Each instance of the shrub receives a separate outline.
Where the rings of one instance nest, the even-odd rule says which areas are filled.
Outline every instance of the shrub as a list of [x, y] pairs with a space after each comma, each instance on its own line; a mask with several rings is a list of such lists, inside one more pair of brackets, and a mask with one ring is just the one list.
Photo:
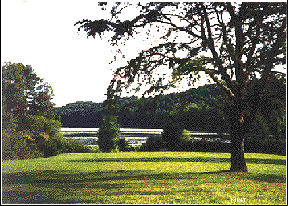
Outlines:
[[42, 139], [38, 142], [38, 146], [41, 151], [43, 151], [44, 155], [44, 157], [57, 156], [55, 155], [59, 154], [59, 151], [57, 149], [57, 143], [51, 138], [47, 139], [49, 140]]
[[70, 138], [71, 139], [67, 139], [66, 152], [71, 153], [86, 153], [93, 152], [96, 150], [93, 150], [91, 146], [85, 145], [82, 143], [74, 139]]
[[140, 151], [160, 151], [163, 147], [164, 145], [163, 144], [162, 137], [160, 136], [155, 136], [157, 135], [153, 136], [152, 136], [147, 139], [146, 143], [145, 143], [140, 147]]
[[3, 130], [2, 137], [2, 158], [5, 159], [23, 159], [34, 158], [43, 156], [43, 152], [42, 154], [37, 148], [36, 144], [31, 140], [31, 141], [27, 138], [28, 136], [21, 132], [17, 132], [13, 129], [10, 128], [8, 129]]
[[123, 138], [118, 139], [116, 142], [117, 146], [120, 152], [121, 151], [131, 151], [132, 149], [128, 143], [125, 139], [126, 138], [121, 137]]
[[65, 139], [62, 134], [58, 133], [57, 133], [46, 139], [42, 138], [42, 140], [38, 142], [38, 146], [40, 150], [44, 152], [44, 157], [48, 157], [57, 155], [63, 153], [90, 153], [99, 152], [97, 148], [94, 148], [94, 149], [90, 146], [86, 145], [79, 141], [72, 138], [68, 139]]
[[180, 140], [185, 142], [190, 140], [190, 136], [191, 138], [190, 133], [188, 130], [184, 129], [182, 132], [181, 137], [180, 135]]

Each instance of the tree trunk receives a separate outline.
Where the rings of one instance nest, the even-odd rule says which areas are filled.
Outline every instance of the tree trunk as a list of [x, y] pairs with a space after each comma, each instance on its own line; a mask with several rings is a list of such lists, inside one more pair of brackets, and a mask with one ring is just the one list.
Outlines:
[[232, 133], [232, 137], [231, 152], [231, 164], [230, 171], [235, 172], [248, 172], [244, 156], [244, 138], [243, 134]]
[[231, 132], [230, 130], [231, 140], [231, 164], [230, 171], [235, 172], [248, 172], [244, 156], [244, 143], [246, 131], [245, 132], [243, 111], [239, 111], [239, 107], [237, 106], [232, 109], [232, 110], [230, 114], [230, 120]]

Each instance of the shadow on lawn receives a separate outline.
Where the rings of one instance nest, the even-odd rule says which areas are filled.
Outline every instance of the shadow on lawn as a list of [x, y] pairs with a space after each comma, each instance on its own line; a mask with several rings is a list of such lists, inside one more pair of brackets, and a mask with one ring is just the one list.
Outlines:
[[[51, 188], [51, 191], [40, 192], [40, 191], [33, 192], [21, 191], [2, 191], [2, 202], [5, 204], [66, 204], [87, 203], [95, 203], [95, 202], [99, 204], [104, 203], [101, 199], [101, 197], [98, 201], [97, 198], [89, 199], [91, 200], [87, 199], [85, 201], [81, 201], [80, 197], [77, 201], [77, 199], [69, 198], [66, 199], [56, 198], [56, 195], [58, 191], [53, 191]], [[66, 194], [69, 195], [69, 193]]]
[[[103, 194], [100, 194], [103, 191], [105, 196], [124, 194], [123, 187], [126, 195], [167, 195], [171, 194], [171, 191], [150, 191], [150, 192], [138, 190], [139, 184], [143, 184], [147, 187], [146, 183], [153, 184], [163, 184], [162, 179], [165, 182], [169, 180], [182, 180], [193, 181], [201, 183], [209, 183], [213, 182], [215, 177], [226, 183], [228, 176], [232, 182], [241, 179], [254, 180], [262, 182], [272, 182], [283, 183], [286, 181], [284, 175], [267, 175], [244, 173], [232, 173], [226, 170], [211, 172], [189, 173], [152, 173], [155, 171], [135, 170], [128, 170], [88, 172], [78, 172], [66, 170], [65, 171], [45, 170], [44, 171], [30, 172], [22, 172], [7, 174], [3, 174], [2, 179], [2, 199], [3, 203], [25, 203], [29, 204], [34, 203], [42, 204], [46, 203], [71, 203], [106, 203]], [[93, 198], [89, 199], [90, 194], [89, 189], [93, 191], [100, 191], [100, 193], [94, 193]], [[129, 182], [131, 188], [127, 190], [128, 185], [127, 181]], [[88, 189], [85, 193], [81, 190]], [[133, 180], [135, 185], [133, 190]], [[84, 200], [81, 196], [84, 195]]]
[[[203, 157], [205, 158], [200, 157], [194, 158], [176, 158], [164, 157], [158, 158], [152, 157], [150, 158], [93, 158], [89, 159], [71, 160], [67, 161], [70, 162], [215, 162], [230, 162], [230, 158], [219, 158]], [[250, 158], [246, 158], [246, 163], [263, 164], [268, 164], [283, 165], [287, 164], [285, 160], [273, 159], [264, 159]]]

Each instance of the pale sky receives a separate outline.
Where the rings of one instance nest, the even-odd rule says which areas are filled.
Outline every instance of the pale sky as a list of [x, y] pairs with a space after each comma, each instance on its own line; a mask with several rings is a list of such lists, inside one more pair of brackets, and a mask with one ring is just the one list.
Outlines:
[[[93, 19], [105, 18], [104, 14], [97, 5], [97, 1], [93, 0], [1, 0], [1, 66], [3, 66], [4, 62], [21, 63], [25, 65], [31, 65], [38, 76], [42, 78], [52, 86], [55, 95], [53, 101], [57, 106], [61, 106], [78, 101], [84, 101], [103, 102], [105, 98], [106, 89], [112, 77], [112, 71], [116, 66], [108, 63], [113, 60], [113, 49], [106, 40], [87, 38], [85, 31], [78, 32], [77, 27], [73, 25], [78, 21], [84, 19]], [[144, 46], [137, 40], [128, 43], [126, 50], [130, 52], [130, 57], [134, 57], [143, 47], [147, 47], [147, 41]], [[203, 80], [201, 85], [205, 84], [205, 80]], [[153, 43], [152, 39], [149, 44]]]
[[[92, 19], [105, 18], [104, 14], [97, 5], [97, 1], [93, 0], [1, 0], [1, 66], [3, 66], [4, 62], [21, 63], [25, 65], [31, 65], [38, 76], [42, 78], [52, 86], [55, 95], [53, 101], [57, 106], [61, 106], [78, 101], [84, 101], [103, 102], [105, 98], [106, 89], [112, 77], [112, 70], [117, 67], [109, 64], [113, 59], [113, 49], [106, 40], [94, 39], [90, 37], [87, 39], [85, 31], [78, 32], [78, 27], [73, 25], [78, 21], [84, 19]], [[136, 55], [143, 47], [147, 47], [147, 41], [144, 46], [138, 40], [130, 42], [125, 50], [130, 52], [132, 57]]]
[[97, 1], [90, 1], [84, 0], [80, 1], [52, 0], [1, 0], [1, 65], [9, 61], [13, 63], [22, 63], [25, 65], [31, 65], [38, 76], [42, 78], [52, 86], [55, 95], [53, 101], [58, 106], [60, 106], [77, 101], [87, 101], [102, 102], [105, 98], [106, 89], [112, 77], [112, 73], [108, 63], [112, 60], [113, 56], [111, 52], [111, 48], [107, 42], [91, 38], [87, 38], [84, 32], [79, 33], [74, 23], [83, 19], [96, 19], [97, 11]]

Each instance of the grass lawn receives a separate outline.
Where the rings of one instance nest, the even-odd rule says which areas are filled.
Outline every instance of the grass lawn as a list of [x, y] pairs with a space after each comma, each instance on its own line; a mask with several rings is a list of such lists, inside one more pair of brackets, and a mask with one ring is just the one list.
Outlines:
[[224, 153], [178, 152], [122, 152], [120, 153], [76, 153], [62, 154], [54, 157], [25, 160], [16, 160], [2, 161], [2, 203], [63, 203], [70, 203], [119, 204], [123, 203], [128, 204], [286, 204], [286, 157], [275, 155], [245, 153], [249, 173], [231, 173], [225, 171], [230, 169], [230, 154]]

